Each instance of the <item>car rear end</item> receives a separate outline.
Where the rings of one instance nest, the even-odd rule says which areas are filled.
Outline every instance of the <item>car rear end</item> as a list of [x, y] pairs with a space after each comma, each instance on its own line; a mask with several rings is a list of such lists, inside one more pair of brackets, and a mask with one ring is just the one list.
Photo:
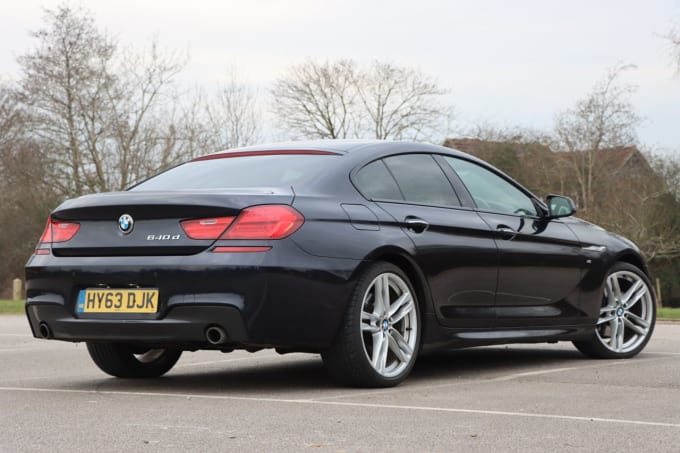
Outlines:
[[272, 346], [300, 350], [315, 350], [327, 346], [336, 330], [349, 293], [348, 278], [357, 262], [308, 255], [291, 240], [305, 222], [305, 215], [294, 208], [294, 186], [322, 175], [323, 169], [340, 156], [322, 151], [266, 151], [209, 156], [172, 169], [125, 192], [90, 195], [65, 202], [50, 215], [44, 233], [26, 267], [27, 295], [26, 311], [34, 336], [70, 341], [111, 342], [186, 349], [246, 347], [253, 348]]

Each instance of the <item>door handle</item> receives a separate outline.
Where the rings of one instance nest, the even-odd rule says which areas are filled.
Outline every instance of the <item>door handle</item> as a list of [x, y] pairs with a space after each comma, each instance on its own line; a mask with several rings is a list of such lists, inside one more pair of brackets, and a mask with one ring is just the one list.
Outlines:
[[497, 232], [499, 232], [501, 236], [502, 239], [506, 240], [510, 240], [514, 239], [517, 234], [517, 231], [508, 226], [503, 224], [499, 224], [496, 228]]
[[422, 219], [414, 216], [407, 216], [404, 221], [406, 228], [416, 233], [421, 233], [425, 231], [429, 228], [429, 223]]

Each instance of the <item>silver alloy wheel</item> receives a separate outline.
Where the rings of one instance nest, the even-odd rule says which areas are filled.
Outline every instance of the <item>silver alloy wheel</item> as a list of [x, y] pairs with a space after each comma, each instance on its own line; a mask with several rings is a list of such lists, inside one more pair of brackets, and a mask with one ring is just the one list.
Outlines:
[[373, 369], [383, 377], [396, 377], [407, 368], [413, 359], [417, 340], [418, 314], [415, 304], [416, 303], [406, 282], [397, 274], [386, 272], [377, 276], [368, 287], [364, 296], [361, 309], [361, 332], [364, 351]]
[[165, 353], [165, 349], [151, 349], [139, 354], [134, 354], [134, 357], [141, 363], [151, 363], [159, 358]]
[[627, 353], [635, 349], [647, 338], [651, 331], [654, 313], [654, 300], [651, 294], [651, 290], [644, 279], [635, 273], [627, 270], [621, 270], [610, 274], [606, 280], [602, 304], [596, 330], [597, 337], [606, 348], [617, 353]]

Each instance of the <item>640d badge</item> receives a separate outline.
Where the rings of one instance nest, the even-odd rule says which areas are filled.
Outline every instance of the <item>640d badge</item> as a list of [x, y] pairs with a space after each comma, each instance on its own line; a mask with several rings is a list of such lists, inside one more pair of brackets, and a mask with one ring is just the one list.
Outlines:
[[157, 235], [151, 234], [146, 236], [146, 240], [149, 241], [155, 241], [174, 240], [179, 240], [181, 236], [180, 234], [161, 234]]

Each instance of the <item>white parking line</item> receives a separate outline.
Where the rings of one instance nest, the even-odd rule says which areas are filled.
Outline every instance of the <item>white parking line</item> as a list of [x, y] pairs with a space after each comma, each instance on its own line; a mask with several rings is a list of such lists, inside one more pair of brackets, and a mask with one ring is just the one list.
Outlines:
[[[591, 368], [599, 368], [623, 365], [626, 361], [610, 361], [605, 364], [601, 362], [596, 365], [588, 365], [577, 367], [564, 367], [514, 373], [492, 378], [474, 378], [474, 383], [487, 383], [508, 381], [524, 377], [530, 377], [569, 371], [579, 370], [583, 370]], [[406, 390], [421, 391], [428, 391], [467, 384], [472, 381], [468, 379], [457, 378], [444, 383], [424, 386], [410, 385], [410, 381], [408, 381], [398, 389], [392, 388], [381, 390], [374, 390], [369, 392], [353, 393], [345, 393], [321, 398], [327, 400], [366, 396], [399, 392]], [[646, 359], [649, 360], [659, 360], [657, 359]]]
[[176, 365], [173, 369], [182, 368], [196, 367], [201, 366], [207, 366], [217, 364], [233, 362], [246, 361], [261, 360], [265, 360], [275, 358], [275, 356], [270, 357], [264, 356], [258, 357], [247, 357], [226, 359], [209, 361], [184, 363]]
[[83, 376], [66, 375], [68, 376], [49, 375], [51, 376], [44, 376], [24, 377], [20, 377], [8, 379], [4, 379], [0, 380], [0, 383], [13, 383], [18, 382], [20, 383], [28, 381], [49, 380], [54, 380], [57, 378], [67, 378], [71, 379]]
[[292, 404], [380, 409], [435, 412], [497, 416], [550, 419], [557, 420], [595, 422], [602, 423], [662, 427], [680, 429], [680, 423], [673, 423], [626, 419], [618, 419], [582, 416], [575, 416], [554, 414], [516, 412], [428, 406], [395, 405], [385, 404], [354, 402], [324, 401], [311, 399], [290, 399], [251, 397], [243, 397], [216, 395], [151, 392], [111, 391], [38, 388], [16, 387], [0, 387], [0, 391], [15, 392], [36, 392], [99, 395], [114, 395], [141, 397], [158, 397], [192, 399], [243, 401], [269, 403]]
[[45, 347], [39, 347], [31, 345], [18, 345], [10, 347], [4, 347], [0, 348], [0, 353], [4, 353], [8, 354], [17, 353], [34, 352], [38, 351], [41, 352], [45, 352], [59, 350], [64, 350], [62, 345], [58, 345], [54, 344], [56, 345]]
[[590, 368], [593, 366], [585, 366], [581, 367], [569, 367], [555, 368], [544, 370], [530, 371], [526, 372], [514, 373], [507, 375], [494, 378], [485, 379], [484, 382], [501, 382], [513, 380], [525, 377], [529, 377], [564, 372]]
[[24, 346], [26, 347], [10, 348], [0, 348], [0, 354], [13, 354], [31, 352], [44, 352], [61, 350], [58, 348], [37, 348], [34, 346]]
[[[213, 361], [195, 362], [176, 365], [173, 369], [182, 368], [186, 368], [219, 364], [227, 362], [231, 362], [242, 361], [267, 359], [269, 357], [248, 357], [228, 359]], [[0, 379], [0, 383], [7, 383], [22, 382], [32, 380], [38, 380], [55, 379], [55, 375], [50, 375], [48, 376], [20, 377], [12, 379]], [[82, 377], [82, 375], [76, 376], [72, 375], [66, 376], [57, 376], [62, 379]]]

